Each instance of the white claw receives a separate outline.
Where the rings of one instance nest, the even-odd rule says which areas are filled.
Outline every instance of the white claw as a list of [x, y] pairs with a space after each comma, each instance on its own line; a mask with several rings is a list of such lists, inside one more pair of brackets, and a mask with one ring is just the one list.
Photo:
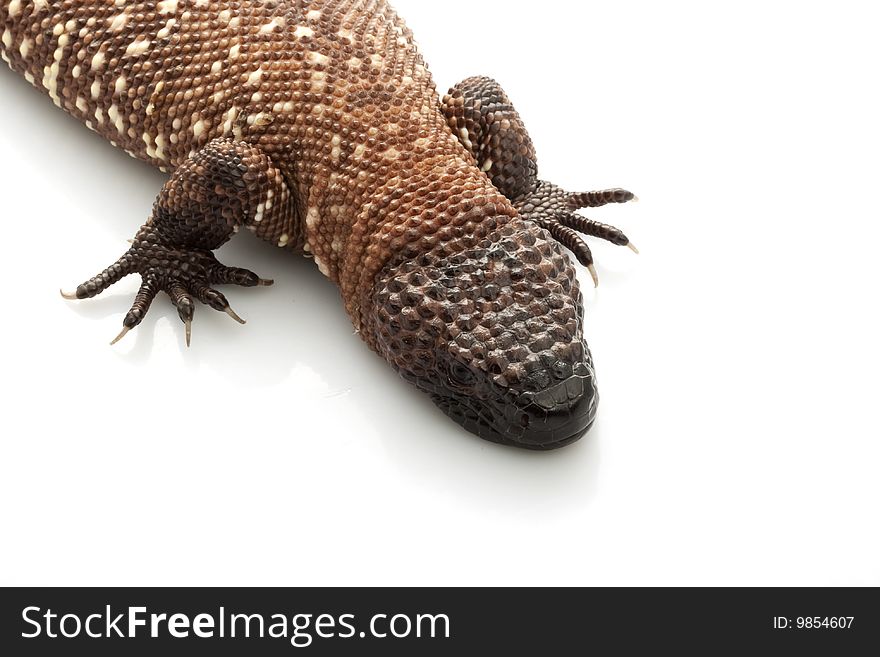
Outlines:
[[71, 293], [69, 292], [65, 292], [63, 289], [59, 291], [61, 295], [64, 299], [72, 301], [74, 300], [78, 300], [78, 298], [76, 292]]
[[594, 265], [590, 264], [588, 268], [594, 282], [595, 288], [599, 288], [599, 277]]
[[639, 249], [633, 244], [631, 242], [626, 246], [636, 254], [639, 255], [640, 253]]
[[120, 333], [110, 344], [112, 346], [116, 345], [119, 342], [130, 332], [130, 328], [124, 327]]
[[245, 325], [247, 322], [243, 319], [228, 306], [225, 311], [231, 318], [240, 324]]
[[638, 203], [640, 202], [640, 198], [638, 196], [634, 196], [630, 203]]
[[186, 345], [188, 348], [191, 346], [192, 326], [192, 320], [187, 320], [185, 323], [185, 333]]

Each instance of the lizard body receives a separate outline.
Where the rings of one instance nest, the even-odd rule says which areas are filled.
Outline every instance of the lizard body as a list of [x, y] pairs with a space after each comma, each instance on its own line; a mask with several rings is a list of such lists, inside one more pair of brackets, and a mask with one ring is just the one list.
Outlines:
[[367, 343], [464, 427], [490, 440], [541, 450], [576, 441], [594, 421], [598, 398], [591, 357], [582, 336], [583, 307], [575, 271], [561, 246], [567, 246], [595, 274], [589, 249], [575, 230], [629, 246], [622, 232], [573, 214], [575, 209], [633, 200], [623, 189], [574, 195], [538, 180], [534, 149], [521, 120], [498, 85], [487, 78], [468, 78], [442, 100], [405, 24], [384, 0], [245, 0], [238, 2], [191, 0], [77, 2], [2, 0], [0, 4], [0, 52], [9, 65], [64, 109], [117, 146], [171, 174], [148, 219], [123, 257], [69, 295], [82, 300], [96, 295], [126, 275], [138, 273], [143, 281], [120, 337], [140, 323], [160, 290], [171, 296], [189, 335], [196, 300], [237, 317], [215, 285], [268, 285], [251, 271], [221, 265], [211, 253], [242, 228], [281, 248], [312, 256], [323, 274], [336, 283], [353, 325]]

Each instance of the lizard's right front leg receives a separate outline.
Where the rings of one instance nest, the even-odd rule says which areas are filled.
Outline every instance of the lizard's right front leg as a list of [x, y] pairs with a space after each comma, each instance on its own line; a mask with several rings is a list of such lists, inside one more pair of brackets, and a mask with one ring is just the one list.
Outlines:
[[523, 218], [534, 222], [549, 232], [553, 238], [571, 250], [579, 262], [590, 270], [594, 282], [598, 287], [598, 276], [594, 267], [591, 249], [578, 233], [596, 237], [639, 252], [621, 230], [578, 215], [577, 210], [636, 201], [635, 195], [623, 189], [615, 189], [582, 193], [569, 193], [554, 184], [538, 179], [537, 156], [531, 139], [519, 115], [498, 83], [488, 77], [471, 77], [455, 86], [443, 100], [442, 110], [454, 133], [494, 184], [515, 206]]
[[224, 266], [216, 259], [212, 251], [223, 245], [243, 226], [251, 227], [259, 235], [282, 245], [295, 242], [291, 235], [295, 225], [295, 204], [282, 176], [264, 153], [249, 144], [228, 139], [218, 139], [209, 143], [178, 168], [164, 187], [154, 206], [152, 216], [136, 235], [129, 250], [114, 264], [76, 289], [75, 293], [62, 293], [68, 300], [93, 298], [129, 274], [139, 273], [143, 281], [132, 307], [125, 317], [122, 331], [113, 344], [142, 322], [151, 304], [161, 290], [169, 295], [186, 327], [186, 341], [189, 346], [196, 300], [243, 322], [231, 309], [227, 299], [212, 286], [227, 284], [251, 287], [273, 284], [248, 270]]

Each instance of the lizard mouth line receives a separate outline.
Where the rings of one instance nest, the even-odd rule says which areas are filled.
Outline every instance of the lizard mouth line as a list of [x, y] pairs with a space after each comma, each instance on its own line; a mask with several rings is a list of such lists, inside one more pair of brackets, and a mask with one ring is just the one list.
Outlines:
[[[575, 398], [553, 404], [545, 402], [539, 405], [534, 396], [523, 406], [512, 404], [499, 409], [489, 402], [481, 403], [471, 398], [434, 395], [434, 401], [446, 414], [467, 430], [488, 441], [529, 450], [540, 451], [554, 450], [573, 444], [589, 431], [595, 420], [599, 397], [592, 386], [584, 386], [585, 393]], [[542, 392], [540, 396], [543, 400], [551, 399], [570, 389], [571, 381], [579, 377], [572, 378]]]
[[460, 420], [450, 413], [452, 418], [460, 422], [463, 427], [483, 439], [488, 441], [533, 451], [550, 451], [563, 448], [576, 442], [589, 431], [593, 424], [594, 418], [577, 419], [568, 430], [560, 431], [532, 432], [517, 438], [517, 427], [512, 427], [506, 431], [500, 431], [493, 426], [482, 422], [469, 420]]

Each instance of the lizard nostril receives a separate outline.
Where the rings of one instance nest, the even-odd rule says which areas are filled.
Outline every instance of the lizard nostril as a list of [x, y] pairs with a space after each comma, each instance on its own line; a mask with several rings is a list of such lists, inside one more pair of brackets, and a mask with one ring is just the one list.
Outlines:
[[558, 380], [564, 380], [569, 378], [572, 374], [572, 368], [569, 364], [559, 361], [553, 365], [552, 370], [554, 377]]

